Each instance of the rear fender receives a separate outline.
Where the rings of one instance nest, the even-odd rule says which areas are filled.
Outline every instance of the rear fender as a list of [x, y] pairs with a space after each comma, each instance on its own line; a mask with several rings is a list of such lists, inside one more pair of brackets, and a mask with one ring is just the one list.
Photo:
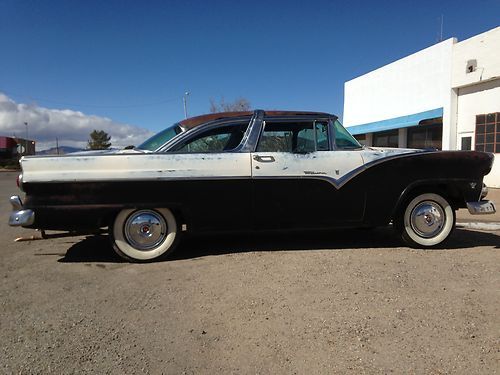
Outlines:
[[433, 180], [428, 180], [416, 181], [409, 185], [401, 192], [396, 205], [392, 213], [393, 218], [401, 209], [407, 201], [419, 194], [428, 193], [436, 193], [446, 198], [455, 211], [460, 208], [466, 208], [466, 202], [471, 201], [477, 201], [480, 199], [482, 187], [482, 180], [462, 180], [437, 179]]

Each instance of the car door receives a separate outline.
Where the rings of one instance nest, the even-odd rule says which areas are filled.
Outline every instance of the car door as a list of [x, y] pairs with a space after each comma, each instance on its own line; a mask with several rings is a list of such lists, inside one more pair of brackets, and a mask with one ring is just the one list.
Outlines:
[[235, 148], [239, 145], [248, 126], [248, 121], [240, 122], [227, 122], [216, 124], [202, 128], [172, 147], [164, 157], [169, 158], [171, 168], [169, 172], [175, 182], [175, 198], [182, 202], [184, 213], [188, 216], [191, 229], [198, 231], [209, 231], [222, 230], [226, 231], [247, 229], [251, 227], [251, 172], [250, 153], [234, 152]]
[[365, 200], [365, 194], [358, 188], [352, 188], [345, 182], [350, 173], [364, 164], [359, 150], [333, 150], [331, 138], [334, 132], [332, 124], [327, 120], [288, 121], [266, 120], [256, 149], [252, 154], [252, 170], [254, 205], [253, 213], [255, 226], [260, 229], [327, 228], [345, 224], [349, 225], [362, 220]]

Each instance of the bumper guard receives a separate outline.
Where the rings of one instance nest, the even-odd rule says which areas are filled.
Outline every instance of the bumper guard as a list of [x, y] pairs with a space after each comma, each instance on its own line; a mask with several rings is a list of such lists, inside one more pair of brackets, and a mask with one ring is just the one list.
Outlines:
[[22, 199], [18, 196], [11, 196], [10, 200], [13, 210], [9, 218], [8, 224], [11, 226], [29, 226], [33, 224], [35, 220], [35, 212], [30, 209], [23, 209]]
[[474, 202], [467, 202], [467, 207], [469, 211], [470, 214], [475, 215], [493, 214], [496, 213], [496, 209], [494, 203], [490, 201], [486, 200], [480, 200], [482, 201]]

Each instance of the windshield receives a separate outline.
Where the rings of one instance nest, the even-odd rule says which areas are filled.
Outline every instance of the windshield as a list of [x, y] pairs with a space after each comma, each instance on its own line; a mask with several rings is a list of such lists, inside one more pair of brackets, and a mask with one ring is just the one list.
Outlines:
[[338, 149], [357, 149], [362, 147], [358, 142], [341, 124], [337, 119], [334, 123], [335, 131], [335, 144]]
[[182, 130], [178, 124], [175, 124], [165, 129], [153, 136], [137, 147], [139, 149], [145, 150], [154, 151], [173, 138], [182, 132]]

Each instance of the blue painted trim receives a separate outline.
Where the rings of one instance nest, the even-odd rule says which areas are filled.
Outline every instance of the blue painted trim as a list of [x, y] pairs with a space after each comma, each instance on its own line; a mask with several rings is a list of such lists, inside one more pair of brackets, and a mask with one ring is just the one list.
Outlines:
[[346, 127], [349, 132], [353, 135], [363, 134], [382, 131], [403, 128], [414, 126], [418, 125], [420, 121], [433, 118], [442, 117], [443, 113], [443, 107], [436, 109], [399, 117], [358, 125]]

